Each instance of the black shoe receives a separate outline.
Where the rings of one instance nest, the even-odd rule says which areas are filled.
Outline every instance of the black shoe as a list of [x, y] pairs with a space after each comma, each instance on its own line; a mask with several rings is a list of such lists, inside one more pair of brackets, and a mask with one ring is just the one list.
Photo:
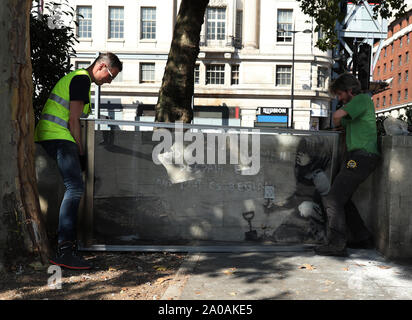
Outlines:
[[339, 256], [344, 257], [348, 256], [347, 249], [346, 251], [346, 246], [338, 245], [329, 244], [325, 245], [317, 246], [313, 249], [317, 255], [328, 256]]
[[49, 259], [49, 262], [55, 265], [70, 269], [79, 270], [84, 270], [91, 269], [92, 265], [81, 257], [77, 255], [75, 245], [73, 242], [63, 242], [59, 247], [56, 255], [53, 259]]

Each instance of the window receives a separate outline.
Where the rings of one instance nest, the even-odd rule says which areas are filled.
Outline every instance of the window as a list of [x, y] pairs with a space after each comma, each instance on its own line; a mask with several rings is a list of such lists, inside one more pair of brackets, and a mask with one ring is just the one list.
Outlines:
[[405, 55], [405, 63], [408, 63], [409, 61], [409, 52], [406, 52]]
[[291, 42], [292, 40], [292, 20], [293, 10], [291, 9], [278, 9], [277, 14], [277, 41], [280, 42]]
[[85, 69], [91, 65], [92, 64], [88, 61], [78, 61], [76, 62], [75, 63], [75, 69]]
[[326, 82], [328, 69], [326, 68], [319, 67], [318, 70], [318, 77], [317, 82], [318, 80], [317, 87], [320, 88], [325, 88], [326, 86]]
[[390, 94], [389, 99], [389, 103], [391, 106], [393, 102], [392, 95], [392, 94]]
[[276, 69], [276, 85], [279, 86], [290, 85], [291, 83], [291, 66], [277, 66]]
[[408, 89], [405, 89], [405, 92], [404, 99], [408, 99]]
[[402, 57], [400, 54], [398, 57], [399, 61], [398, 59], [398, 65], [401, 66], [402, 64]]
[[401, 84], [402, 76], [401, 78], [401, 73], [398, 73], [398, 84]]
[[397, 101], [399, 102], [401, 99], [401, 91], [398, 91], [397, 94]]
[[109, 7], [109, 38], [114, 39], [122, 39], [124, 36], [124, 8], [122, 7]]
[[232, 65], [231, 68], [231, 85], [238, 85], [239, 83], [239, 65]]
[[410, 33], [408, 33], [407, 36], [407, 44], [409, 44], [410, 40]]
[[405, 82], [408, 82], [408, 70], [406, 70], [405, 73]]
[[77, 31], [77, 37], [82, 38], [91, 38], [92, 36], [92, 7], [90, 6], [78, 6], [77, 9], [77, 20], [78, 24]]
[[380, 107], [379, 106], [380, 99], [378, 98], [377, 97], [376, 104], [376, 108]]
[[386, 63], [384, 63], [383, 72], [384, 73], [386, 73]]
[[381, 75], [380, 74], [380, 66], [378, 66], [377, 69], [377, 76]]
[[393, 71], [394, 64], [392, 59], [390, 62], [391, 64], [390, 71]]
[[200, 80], [200, 65], [198, 64], [196, 64], [194, 70], [194, 82], [195, 84], [199, 84]]
[[403, 44], [403, 39], [401, 36], [399, 44], [400, 48], [402, 48]]
[[155, 63], [140, 63], [140, 83], [154, 83], [155, 81]]
[[324, 33], [322, 29], [320, 28], [319, 27], [318, 35], [318, 39], [323, 39], [324, 37]]
[[224, 73], [225, 75], [224, 68], [226, 66], [219, 64], [220, 65], [215, 64], [217, 65], [207, 65], [206, 70], [206, 84], [224, 84]]
[[235, 39], [235, 46], [237, 47], [241, 46], [242, 41], [242, 37], [243, 19], [243, 11], [241, 10], [237, 10], [236, 13], [236, 20]]
[[152, 7], [142, 7], [141, 10], [141, 39], [156, 39], [156, 8]]
[[207, 36], [207, 40], [224, 40], [226, 32], [226, 8], [207, 8], [206, 16], [207, 20], [206, 30]]
[[382, 106], [385, 106], [386, 104], [386, 96], [383, 96], [382, 102]]
[[387, 55], [387, 47], [385, 47], [384, 50], [384, 57], [388, 56]]

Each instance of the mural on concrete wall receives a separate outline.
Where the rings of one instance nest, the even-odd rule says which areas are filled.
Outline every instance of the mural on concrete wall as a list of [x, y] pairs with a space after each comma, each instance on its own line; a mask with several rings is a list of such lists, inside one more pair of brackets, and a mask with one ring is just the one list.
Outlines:
[[[153, 132], [117, 131], [112, 135], [109, 143], [103, 131], [95, 131], [94, 235], [95, 243], [114, 244], [162, 244], [167, 245], [193, 243], [193, 241], [251, 243], [273, 242], [280, 243], [316, 243], [322, 241], [324, 234], [324, 216], [321, 197], [329, 191], [337, 134], [289, 135], [273, 133], [260, 134], [258, 140], [253, 140], [252, 134], [243, 132], [232, 132], [231, 137], [226, 134], [223, 145], [214, 145], [216, 160], [220, 149], [224, 149], [226, 162], [187, 163], [177, 164], [154, 163], [153, 152], [160, 143], [153, 140]], [[234, 163], [235, 156], [240, 154], [241, 142], [247, 141], [247, 151], [250, 156], [259, 149], [259, 168], [254, 164], [254, 174], [245, 174], [245, 162]], [[212, 145], [207, 143], [209, 136], [202, 133], [203, 153], [208, 154]], [[160, 152], [164, 159], [177, 147], [174, 140], [171, 148], [166, 147]], [[191, 152], [200, 152], [198, 148], [192, 148]], [[234, 147], [233, 142], [238, 142], [238, 148]], [[259, 148], [253, 145], [259, 142]], [[186, 148], [191, 143], [185, 142]], [[191, 177], [186, 179], [175, 177]]]
[[[286, 203], [281, 204], [284, 207], [293, 207], [295, 210], [288, 219], [285, 220], [273, 234], [273, 240], [278, 241], [305, 242], [307, 240], [317, 242], [322, 242], [325, 236], [325, 212], [322, 203], [322, 196], [325, 196], [329, 192], [331, 184], [331, 167], [333, 151], [333, 144], [322, 136], [302, 137], [297, 145], [294, 169], [294, 175], [296, 183], [296, 190]], [[275, 206], [270, 204], [265, 206], [266, 212], [274, 211]], [[299, 221], [302, 217], [307, 223], [303, 226]]]

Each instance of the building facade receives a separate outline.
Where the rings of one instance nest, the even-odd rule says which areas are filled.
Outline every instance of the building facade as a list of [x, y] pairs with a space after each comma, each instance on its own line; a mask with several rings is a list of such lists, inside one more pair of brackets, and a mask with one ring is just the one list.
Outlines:
[[388, 85], [386, 89], [374, 95], [373, 98], [377, 115], [392, 116], [396, 118], [401, 115], [405, 114], [406, 108], [412, 106], [412, 100], [410, 95], [412, 92], [412, 81], [410, 78], [410, 72], [412, 72], [411, 56], [412, 52], [412, 6], [408, 0], [408, 12], [406, 16], [397, 19], [393, 19], [389, 21], [387, 38], [384, 42], [383, 48], [378, 53], [375, 48], [375, 53], [379, 55], [378, 61], [373, 72], [373, 81], [385, 81]]
[[[316, 129], [329, 126], [330, 98], [327, 91], [332, 60], [330, 52], [322, 52], [314, 46], [319, 36], [311, 19], [302, 13], [299, 7], [299, 2], [290, 0], [210, 0], [201, 33], [200, 50], [195, 69], [195, 88], [193, 104], [195, 118], [193, 123], [204, 124], [255, 126], [291, 126], [292, 118], [291, 105], [293, 96], [293, 126], [297, 129]], [[100, 114], [115, 119], [153, 121], [154, 111], [172, 38], [173, 30], [181, 0], [71, 0], [70, 4], [76, 8], [78, 22], [77, 33], [79, 42], [75, 48], [77, 56], [72, 62], [77, 68], [86, 67], [94, 60], [97, 52], [111, 51], [117, 54], [123, 62], [123, 70], [112, 84], [101, 86]]]

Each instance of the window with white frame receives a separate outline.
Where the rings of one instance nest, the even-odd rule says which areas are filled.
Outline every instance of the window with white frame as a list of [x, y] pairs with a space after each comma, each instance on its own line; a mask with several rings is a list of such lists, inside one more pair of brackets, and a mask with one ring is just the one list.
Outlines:
[[75, 62], [75, 68], [78, 69], [84, 69], [88, 68], [91, 64], [89, 61], [79, 61]]
[[112, 39], [120, 39], [124, 38], [124, 8], [122, 7], [109, 7], [109, 38]]
[[207, 22], [206, 27], [207, 40], [224, 40], [226, 31], [226, 8], [217, 8], [211, 7], [207, 9], [206, 14], [206, 18]]
[[154, 7], [142, 7], [141, 10], [141, 39], [156, 39], [156, 8]]
[[90, 6], [78, 6], [77, 9], [77, 20], [78, 24], [77, 29], [77, 37], [82, 38], [91, 38], [92, 36], [92, 7]]
[[319, 28], [318, 33], [318, 39], [323, 39], [325, 34], [324, 33], [322, 29], [323, 28]]
[[200, 82], [200, 65], [198, 64], [196, 64], [194, 70], [194, 82], [195, 84], [199, 84]]
[[292, 40], [292, 22], [293, 10], [291, 9], [278, 9], [277, 14], [277, 42], [291, 42]]
[[319, 67], [318, 70], [318, 76], [317, 87], [320, 88], [324, 88], [326, 87], [326, 83], [328, 76], [328, 69], [323, 67]]
[[206, 66], [206, 84], [224, 84], [225, 66], [222, 64], [211, 64]]
[[242, 37], [243, 19], [243, 11], [241, 10], [237, 10], [236, 13], [236, 23], [235, 36], [236, 40], [235, 40], [239, 46], [242, 42]]
[[232, 65], [231, 68], [231, 85], [238, 85], [239, 83], [239, 65]]
[[291, 83], [291, 71], [292, 67], [290, 66], [277, 66], [276, 69], [276, 86], [281, 86], [290, 85]]
[[155, 63], [140, 63], [140, 83], [154, 83], [155, 81]]

